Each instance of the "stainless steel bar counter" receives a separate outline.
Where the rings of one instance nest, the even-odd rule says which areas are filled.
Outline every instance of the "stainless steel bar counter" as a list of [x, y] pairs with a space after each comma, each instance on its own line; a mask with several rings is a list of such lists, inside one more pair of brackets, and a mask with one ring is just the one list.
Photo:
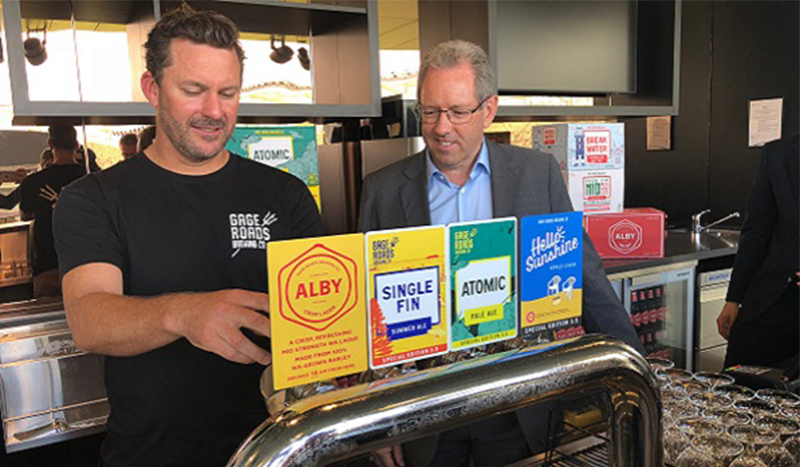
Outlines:
[[592, 335], [574, 340], [563, 341], [545, 346], [528, 347], [451, 364], [411, 374], [321, 394], [296, 402], [260, 426], [243, 444], [228, 467], [305, 466], [321, 465], [372, 449], [406, 441], [491, 416], [567, 395], [603, 389], [608, 396], [612, 410], [610, 426], [610, 466], [646, 467], [662, 465], [660, 398], [654, 374], [647, 362], [629, 346], [606, 336]]
[[0, 410], [2, 414], [4, 439], [7, 452], [19, 451], [103, 431], [109, 411], [103, 379], [103, 361], [101, 356], [80, 351], [75, 347], [61, 301], [30, 301], [0, 304]]

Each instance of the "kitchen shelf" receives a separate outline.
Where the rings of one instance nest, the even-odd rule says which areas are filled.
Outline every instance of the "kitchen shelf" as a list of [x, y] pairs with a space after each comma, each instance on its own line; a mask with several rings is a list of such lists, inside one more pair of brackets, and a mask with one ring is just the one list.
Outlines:
[[[558, 93], [537, 91], [536, 95], [555, 95], [588, 96], [593, 98], [593, 106], [512, 106], [502, 105], [498, 108], [497, 121], [567, 120], [572, 117], [636, 117], [656, 115], [677, 115], [679, 111], [679, 94], [682, 0], [670, 0], [654, 2], [635, 2], [635, 45], [631, 52], [631, 62], [635, 64], [635, 93], [603, 93], [589, 89], [572, 89]], [[438, 43], [449, 39], [464, 39], [482, 46], [488, 53], [499, 79], [500, 95], [516, 95], [511, 89], [503, 89], [503, 75], [514, 75], [515, 81], [525, 81], [525, 73], [536, 74], [536, 63], [526, 63], [526, 54], [516, 51], [537, 47], [537, 43], [521, 43], [527, 32], [515, 19], [514, 24], [504, 24], [501, 19], [508, 16], [508, 8], [521, 7], [522, 3], [514, 0], [475, 0], [467, 2], [456, 0], [419, 0], [420, 36], [420, 47], [423, 54]], [[525, 65], [523, 72], [507, 70], [497, 56], [500, 51], [517, 53], [519, 59], [513, 63]], [[574, 27], [573, 18], [567, 15], [552, 20], [552, 24], [571, 23], [563, 33], [565, 42], [569, 40], [569, 27]], [[510, 34], [509, 30], [516, 30], [519, 34]]]
[[[325, 0], [308, 3], [283, 2], [271, 0], [225, 0], [221, 1], [189, 0], [189, 4], [196, 9], [217, 11], [231, 18], [243, 33], [293, 35], [308, 36], [312, 59], [312, 82], [314, 102], [306, 104], [241, 103], [238, 120], [243, 123], [293, 123], [305, 121], [324, 122], [381, 116], [378, 52], [377, 0]], [[145, 124], [154, 121], [154, 109], [139, 96], [125, 102], [69, 101], [31, 101], [22, 42], [24, 20], [29, 18], [65, 20], [70, 19], [69, 2], [43, 2], [27, 0], [2, 0], [3, 17], [14, 112], [13, 125], [82, 124]], [[126, 25], [130, 41], [133, 29], [142, 39], [158, 14], [180, 5], [177, 1], [138, 1], [73, 1], [76, 20], [84, 22], [113, 22]], [[132, 80], [138, 85], [139, 69], [143, 69], [143, 63], [135, 63], [137, 47], [131, 49]]]

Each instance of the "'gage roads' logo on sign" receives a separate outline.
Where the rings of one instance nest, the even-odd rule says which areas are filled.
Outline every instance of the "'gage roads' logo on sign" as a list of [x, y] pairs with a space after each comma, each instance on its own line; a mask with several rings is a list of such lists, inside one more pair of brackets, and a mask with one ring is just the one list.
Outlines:
[[639, 225], [627, 219], [623, 219], [610, 227], [608, 237], [609, 246], [613, 249], [623, 254], [628, 254], [642, 246], [642, 227]]
[[319, 331], [325, 330], [353, 309], [358, 301], [357, 275], [359, 272], [356, 263], [351, 259], [321, 244], [317, 244], [279, 270], [279, 283], [284, 285], [279, 290], [279, 312], [287, 320], [308, 328]]

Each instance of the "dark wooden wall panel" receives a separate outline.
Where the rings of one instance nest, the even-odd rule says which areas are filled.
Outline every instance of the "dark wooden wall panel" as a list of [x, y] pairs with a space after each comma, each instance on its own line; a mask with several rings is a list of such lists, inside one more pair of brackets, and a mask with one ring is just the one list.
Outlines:
[[784, 97], [783, 134], [787, 136], [798, 134], [798, 73], [800, 34], [799, 2], [793, 1], [744, 1], [740, 2], [714, 2], [714, 48], [713, 52], [709, 180], [709, 204], [715, 216], [738, 210], [743, 214], [761, 149], [748, 148], [748, 111], [750, 99]]
[[708, 164], [708, 124], [710, 112], [709, 86], [712, 10], [710, 2], [689, 1], [683, 3], [681, 63], [679, 113], [672, 121], [672, 150], [648, 152], [646, 148], [646, 118], [625, 119], [626, 127], [626, 182], [625, 205], [629, 207], [652, 206], [665, 210], [669, 216], [668, 222], [673, 225], [687, 224], [691, 214], [705, 208], [708, 202], [707, 168]]
[[749, 99], [784, 97], [783, 135], [788, 136], [798, 133], [800, 74], [797, 67], [800, 62], [799, 2], [794, 1], [683, 1], [680, 101], [679, 115], [673, 119], [672, 151], [646, 152], [646, 120], [642, 118], [626, 119], [626, 206], [656, 206], [666, 211], [672, 225], [688, 225], [691, 214], [706, 208], [713, 209], [709, 219], [716, 219], [738, 209], [743, 215], [760, 150], [747, 148]]

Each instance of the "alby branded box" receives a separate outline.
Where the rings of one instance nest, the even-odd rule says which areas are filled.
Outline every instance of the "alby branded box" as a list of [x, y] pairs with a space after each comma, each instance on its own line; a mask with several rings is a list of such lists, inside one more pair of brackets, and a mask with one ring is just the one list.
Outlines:
[[625, 141], [624, 124], [618, 123], [590, 123], [586, 124], [558, 124], [533, 127], [532, 144], [533, 149], [552, 154], [560, 166], [574, 209], [582, 211], [588, 215], [603, 213], [621, 212], [623, 208], [624, 190]]
[[665, 212], [652, 208], [629, 208], [620, 213], [586, 216], [584, 220], [585, 228], [601, 258], [608, 259], [618, 259], [655, 258], [664, 256], [664, 234]]

